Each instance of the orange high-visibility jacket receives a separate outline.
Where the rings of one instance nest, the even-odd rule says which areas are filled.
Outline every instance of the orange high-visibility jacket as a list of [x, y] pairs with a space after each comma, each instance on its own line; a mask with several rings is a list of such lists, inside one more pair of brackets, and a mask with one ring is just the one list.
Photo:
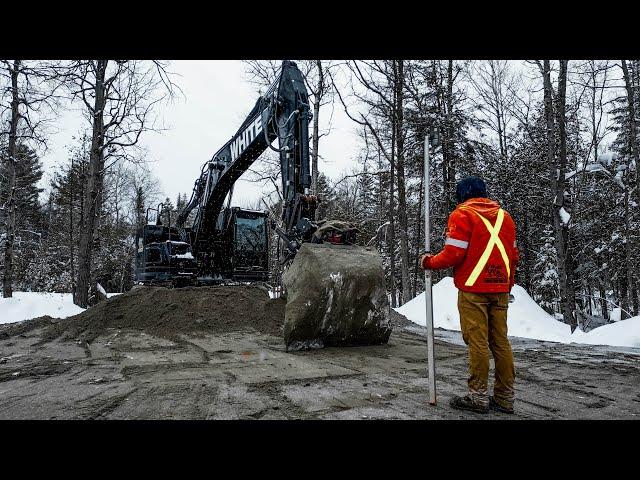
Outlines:
[[457, 206], [449, 217], [444, 250], [432, 257], [425, 257], [423, 268], [438, 269], [454, 267], [454, 283], [459, 290], [478, 293], [498, 293], [509, 292], [514, 283], [515, 270], [519, 255], [516, 245], [516, 233], [514, 221], [506, 211], [502, 210], [497, 202], [486, 198], [472, 198]]

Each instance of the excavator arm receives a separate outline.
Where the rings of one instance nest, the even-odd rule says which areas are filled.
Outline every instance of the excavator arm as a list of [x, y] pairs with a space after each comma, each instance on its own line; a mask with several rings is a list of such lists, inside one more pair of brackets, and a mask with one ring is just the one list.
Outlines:
[[[308, 127], [311, 117], [307, 92], [302, 75], [294, 62], [285, 60], [277, 78], [264, 95], [260, 97], [246, 119], [232, 138], [213, 155], [212, 159], [203, 165], [200, 176], [196, 182], [190, 200], [177, 219], [178, 229], [186, 242], [185, 222], [192, 210], [198, 207], [191, 230], [191, 240], [195, 250], [208, 249], [209, 239], [215, 238], [215, 230], [221, 228], [218, 221], [225, 200], [239, 178], [268, 147], [277, 151], [280, 157], [283, 199], [283, 212], [282, 221], [287, 235], [300, 234], [296, 229], [301, 218], [313, 219], [316, 201], [309, 193], [311, 178], [309, 163]], [[276, 138], [280, 141], [278, 147], [271, 146]]]
[[[217, 282], [221, 280], [263, 280], [269, 277], [268, 217], [265, 211], [254, 211], [224, 205], [227, 198], [231, 200], [234, 184], [262, 153], [269, 148], [278, 152], [280, 159], [282, 186], [283, 210], [280, 225], [273, 219], [273, 227], [284, 243], [284, 262], [293, 257], [304, 241], [340, 243], [355, 243], [355, 229], [335, 222], [313, 222], [318, 201], [309, 191], [311, 184], [308, 125], [311, 119], [308, 96], [303, 76], [294, 62], [285, 60], [276, 79], [257, 101], [247, 117], [232, 138], [203, 165], [189, 201], [179, 214], [175, 225], [145, 225], [137, 234], [136, 278], [141, 282], [172, 281], [186, 277], [196, 279], [197, 283]], [[191, 227], [185, 224], [193, 211], [194, 215]], [[189, 252], [175, 253], [188, 245]], [[272, 145], [277, 138], [278, 147]]]

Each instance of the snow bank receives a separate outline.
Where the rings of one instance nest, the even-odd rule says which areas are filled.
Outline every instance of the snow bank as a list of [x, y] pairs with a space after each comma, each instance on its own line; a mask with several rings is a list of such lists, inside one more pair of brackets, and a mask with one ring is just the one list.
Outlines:
[[15, 322], [47, 315], [56, 318], [65, 318], [80, 313], [85, 310], [73, 304], [72, 293], [19, 292], [13, 292], [13, 298], [0, 298], [0, 324]]
[[[13, 292], [13, 298], [4, 298], [0, 297], [0, 324], [16, 322], [47, 315], [56, 318], [64, 318], [81, 313], [84, 309], [75, 305], [71, 293], [24, 292]], [[119, 293], [108, 293], [106, 297], [111, 297]]]
[[596, 345], [603, 345], [622, 346], [640, 348], [640, 316], [636, 316], [625, 320], [620, 320], [615, 323], [604, 325], [585, 333], [578, 329], [571, 337], [571, 342]]
[[[561, 342], [570, 332], [570, 327], [557, 321], [540, 307], [527, 293], [522, 287], [516, 285], [512, 290], [515, 300], [509, 307], [508, 322], [509, 335], [513, 336]], [[433, 286], [434, 320], [434, 327], [460, 331], [460, 321], [457, 306], [458, 291], [453, 282], [453, 278], [446, 277]], [[415, 323], [426, 326], [425, 298], [423, 293], [395, 310]]]
[[[578, 343], [633, 347], [640, 348], [640, 317], [637, 317], [597, 328], [587, 333], [577, 330], [572, 336], [569, 326], [558, 321], [541, 308], [527, 293], [525, 289], [515, 284], [511, 292], [515, 298], [514, 302], [510, 304], [508, 314], [508, 331], [510, 336], [565, 343]], [[458, 290], [455, 286], [451, 277], [446, 277], [433, 286], [434, 327], [460, 331], [460, 323], [457, 305]], [[426, 326], [425, 298], [423, 293], [395, 310], [417, 324]]]

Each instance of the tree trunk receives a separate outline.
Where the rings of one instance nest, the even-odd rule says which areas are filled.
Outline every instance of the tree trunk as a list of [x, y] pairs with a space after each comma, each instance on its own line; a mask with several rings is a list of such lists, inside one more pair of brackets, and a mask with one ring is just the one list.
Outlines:
[[421, 229], [424, 219], [422, 218], [424, 185], [424, 175], [422, 175], [420, 183], [420, 188], [417, 215], [417, 231], [415, 239], [415, 248], [416, 256], [415, 254], [414, 274], [412, 296], [414, 299], [417, 294], [417, 290], [418, 278], [421, 271], [419, 263], [421, 247]]
[[395, 221], [394, 200], [395, 190], [394, 186], [395, 166], [395, 141], [396, 129], [394, 116], [392, 114], [392, 131], [390, 165], [389, 198], [389, 208], [388, 213], [389, 217], [389, 227], [388, 252], [390, 259], [390, 275], [391, 306], [394, 308], [398, 306], [397, 301], [395, 275]]
[[566, 160], [565, 102], [567, 61], [561, 60], [558, 86], [556, 119], [558, 123], [558, 133], [560, 144], [559, 159], [555, 159], [554, 117], [550, 65], [550, 60], [544, 60], [544, 66], [543, 71], [547, 150], [547, 156], [552, 184], [552, 192], [554, 196], [553, 209], [553, 220], [559, 285], [560, 301], [564, 322], [570, 325], [572, 333], [577, 326], [574, 314], [575, 295], [573, 291], [572, 278], [566, 248], [566, 230], [559, 213], [564, 206], [564, 196]]
[[[626, 238], [625, 249], [625, 267], [628, 287], [627, 290], [626, 304], [628, 312], [632, 310], [634, 315], [638, 315], [637, 302], [633, 295], [634, 280], [631, 247], [632, 249], [630, 222], [629, 202], [630, 174], [631, 162], [628, 162], [627, 177], [625, 184], [625, 234]], [[640, 155], [638, 151], [637, 138], [637, 125], [635, 115], [635, 100], [633, 92], [633, 82], [630, 77], [628, 68], [625, 60], [622, 60], [622, 67], [626, 90], [628, 107], [629, 147], [631, 153], [631, 157], [635, 163], [636, 169], [640, 168]], [[640, 205], [640, 187], [636, 186], [637, 201]], [[637, 182], [637, 174], [636, 172], [636, 184]], [[623, 319], [625, 314], [623, 310]]]
[[453, 137], [453, 120], [452, 116], [453, 104], [453, 60], [448, 60], [447, 73], [446, 113], [446, 125], [448, 152], [447, 171], [447, 184], [450, 192], [448, 196], [449, 200], [449, 211], [452, 211], [456, 206], [455, 192], [456, 188], [455, 167], [454, 162], [455, 152], [454, 148], [455, 144]]
[[529, 229], [528, 214], [526, 210], [523, 213], [524, 218], [523, 233], [520, 237], [522, 242], [519, 248], [520, 253], [520, 257], [523, 261], [523, 269], [525, 278], [524, 285], [526, 291], [530, 294], [532, 294], [531, 274], [530, 256], [528, 255], [529, 249]]
[[17, 155], [17, 128], [20, 116], [19, 114], [18, 76], [21, 60], [15, 60], [10, 71], [11, 83], [11, 116], [9, 130], [9, 136], [7, 162], [7, 174], [8, 178], [7, 191], [8, 196], [5, 206], [6, 211], [5, 226], [6, 234], [4, 256], [3, 287], [3, 297], [8, 298], [12, 297], [13, 277], [13, 263], [16, 219], [15, 202]]
[[69, 179], [70, 185], [69, 219], [69, 255], [72, 289], [72, 294], [75, 299], [76, 286], [75, 269], [74, 264], [75, 260], [74, 243], [75, 242], [73, 234], [75, 222], [74, 221], [73, 211], [74, 207], [74, 184], [73, 180], [76, 173], [74, 168], [74, 164], [72, 159], [71, 167], [71, 171]]
[[76, 293], [74, 303], [83, 308], [87, 308], [89, 304], [89, 293], [91, 274], [91, 264], [94, 234], [96, 223], [96, 218], [100, 210], [98, 203], [101, 196], [104, 162], [103, 152], [104, 136], [104, 108], [106, 104], [105, 87], [104, 81], [108, 60], [97, 60], [95, 64], [95, 99], [93, 111], [93, 120], [92, 135], [87, 184], [83, 201], [83, 217], [81, 223], [78, 254], [78, 276]]
[[600, 302], [601, 314], [603, 318], [607, 321], [609, 321], [609, 315], [608, 304], [606, 300], [606, 292], [603, 286], [602, 280], [598, 282], [598, 283]]
[[[635, 110], [635, 101], [633, 91], [633, 85], [626, 62], [626, 60], [622, 60], [622, 67], [627, 98], [629, 129], [629, 138], [631, 153], [631, 155], [636, 165], [636, 169], [640, 168], [640, 152], [638, 151], [637, 136], [637, 124]], [[636, 188], [637, 202], [640, 206], [640, 188]]]
[[637, 311], [633, 307], [633, 283], [634, 285], [631, 251], [631, 245], [632, 243], [630, 238], [631, 232], [630, 224], [629, 197], [629, 183], [630, 179], [627, 178], [625, 183], [624, 204], [624, 218], [625, 224], [624, 228], [625, 234], [625, 270], [627, 287], [625, 296], [622, 300], [622, 308], [621, 319], [629, 318], [628, 312], [633, 312], [633, 315], [637, 315]]
[[409, 260], [408, 223], [405, 182], [404, 149], [404, 133], [403, 129], [404, 125], [403, 109], [404, 97], [404, 63], [402, 59], [394, 61], [395, 103], [396, 137], [396, 143], [397, 159], [396, 166], [398, 198], [398, 217], [400, 225], [400, 246], [401, 266], [402, 288], [402, 303], [408, 302], [411, 290], [410, 283]]
[[588, 304], [588, 309], [589, 315], [593, 315], [593, 306], [592, 308], [593, 303], [592, 302], [593, 298], [593, 294], [591, 285], [587, 281], [586, 285], [586, 289]]
[[[316, 64], [318, 72], [318, 81], [317, 85], [316, 96], [313, 107], [313, 124], [312, 147], [312, 152], [311, 156], [312, 164], [312, 194], [317, 195], [318, 163], [319, 141], [319, 116], [320, 104], [324, 88], [324, 74], [321, 60], [317, 60]], [[318, 212], [316, 208], [315, 219], [318, 220]]]
[[560, 68], [558, 80], [557, 106], [557, 113], [559, 144], [558, 170], [555, 193], [556, 197], [555, 202], [556, 207], [554, 220], [556, 227], [556, 246], [558, 253], [559, 265], [562, 264], [561, 282], [564, 283], [564, 295], [561, 294], [563, 307], [563, 316], [573, 332], [577, 326], [575, 315], [575, 294], [573, 278], [573, 258], [571, 253], [568, 223], [563, 223], [560, 216], [560, 210], [565, 207], [564, 193], [566, 185], [565, 177], [566, 173], [567, 155], [566, 114], [565, 108], [568, 60], [560, 60]]

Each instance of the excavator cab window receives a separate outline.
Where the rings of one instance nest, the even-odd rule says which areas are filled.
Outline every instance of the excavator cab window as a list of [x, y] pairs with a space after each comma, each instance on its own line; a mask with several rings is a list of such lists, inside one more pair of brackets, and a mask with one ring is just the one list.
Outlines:
[[162, 256], [160, 248], [156, 246], [150, 246], [146, 248], [146, 262], [149, 263], [158, 263], [162, 262]]
[[190, 245], [185, 242], [173, 241], [168, 243], [169, 251], [170, 255], [184, 255], [190, 252]]
[[263, 216], [252, 218], [237, 216], [236, 221], [236, 251], [249, 253], [251, 252], [260, 254], [266, 250], [266, 232], [265, 217]]
[[264, 213], [243, 211], [239, 209], [235, 211], [234, 260], [234, 273], [236, 276], [245, 272], [251, 272], [256, 273], [268, 271], [268, 248], [267, 225], [267, 218]]

